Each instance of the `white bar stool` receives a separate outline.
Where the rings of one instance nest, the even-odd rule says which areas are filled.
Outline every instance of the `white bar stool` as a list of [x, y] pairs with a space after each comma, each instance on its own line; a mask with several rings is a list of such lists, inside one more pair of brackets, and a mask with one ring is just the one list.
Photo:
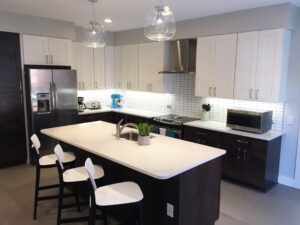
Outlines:
[[[106, 207], [125, 205], [136, 207], [137, 205], [138, 213], [138, 218], [135, 222], [140, 225], [143, 225], [142, 208], [142, 204], [143, 194], [138, 184], [131, 182], [124, 182], [103, 186], [98, 188], [95, 181], [96, 175], [95, 168], [90, 158], [88, 158], [85, 163], [85, 167], [89, 175], [90, 193], [90, 218], [89, 225], [95, 225], [96, 208], [99, 208], [106, 216], [105, 212]], [[107, 225], [107, 220], [105, 216], [104, 225]]]
[[[34, 214], [33, 216], [34, 220], [36, 219], [38, 203], [38, 201], [54, 199], [60, 197], [57, 195], [55, 195], [39, 197], [39, 191], [42, 190], [57, 188], [59, 187], [59, 184], [50, 185], [46, 186], [40, 186], [40, 171], [41, 169], [52, 168], [56, 167], [56, 159], [57, 159], [55, 154], [46, 155], [41, 157], [40, 154], [39, 150], [41, 146], [39, 139], [36, 134], [31, 135], [32, 147], [34, 149], [36, 149], [32, 151], [36, 167], [36, 180], [35, 187], [34, 208]], [[65, 154], [64, 152], [65, 157], [64, 164], [67, 165], [73, 166], [75, 161], [75, 157], [74, 153], [70, 152], [66, 152]], [[70, 197], [73, 195], [67, 195], [64, 197]]]
[[[72, 185], [76, 189], [76, 185], [83, 183], [85, 184], [89, 176], [84, 166], [80, 167], [73, 168], [66, 170], [64, 168], [64, 163], [63, 165], [65, 155], [63, 152], [62, 148], [59, 144], [55, 146], [54, 151], [57, 157], [56, 165], [58, 169], [59, 177], [59, 199], [58, 206], [57, 221], [57, 225], [64, 223], [72, 223], [76, 222], [89, 221], [89, 217], [66, 218], [62, 219], [61, 217], [62, 213], [62, 209], [76, 207], [79, 209], [79, 205], [86, 204], [85, 202], [79, 203], [78, 196], [75, 204], [63, 205], [64, 189], [65, 185]], [[94, 175], [95, 179], [101, 179], [104, 175], [104, 171], [100, 165], [95, 165]], [[101, 215], [96, 218], [99, 219], [103, 219], [105, 216]]]

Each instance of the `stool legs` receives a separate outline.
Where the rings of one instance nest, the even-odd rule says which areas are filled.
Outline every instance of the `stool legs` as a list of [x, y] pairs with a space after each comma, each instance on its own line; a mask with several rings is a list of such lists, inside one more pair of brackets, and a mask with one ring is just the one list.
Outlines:
[[138, 205], [139, 217], [139, 225], [144, 225], [143, 220], [142, 204], [142, 203], [141, 201]]
[[74, 190], [75, 198], [77, 206], [77, 211], [80, 212], [81, 212], [79, 200], [78, 189], [75, 183], [74, 188]]
[[36, 177], [35, 190], [34, 205], [34, 212], [33, 219], [36, 220], [37, 211], [38, 201], [39, 186], [40, 178], [40, 169], [37, 165], [36, 168]]
[[57, 221], [57, 225], [60, 225], [61, 221], [61, 215], [62, 211], [63, 199], [64, 191], [64, 187], [61, 183], [60, 185], [59, 190], [59, 197], [58, 206]]

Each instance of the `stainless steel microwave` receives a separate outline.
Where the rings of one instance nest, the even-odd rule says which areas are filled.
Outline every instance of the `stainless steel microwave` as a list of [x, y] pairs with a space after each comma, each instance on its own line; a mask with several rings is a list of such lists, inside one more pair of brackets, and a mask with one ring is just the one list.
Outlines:
[[240, 110], [228, 109], [227, 112], [227, 127], [231, 127], [233, 129], [251, 132], [258, 133], [264, 133], [271, 129], [272, 125], [272, 121], [273, 111], [264, 111], [260, 112], [250, 111]]

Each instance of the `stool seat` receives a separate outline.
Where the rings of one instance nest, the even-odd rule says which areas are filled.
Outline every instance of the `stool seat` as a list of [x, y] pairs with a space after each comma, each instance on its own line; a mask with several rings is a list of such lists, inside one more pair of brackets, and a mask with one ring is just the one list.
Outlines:
[[137, 184], [133, 182], [122, 182], [120, 183], [119, 183], [103, 186], [99, 188], [95, 191], [95, 199], [96, 205], [101, 206], [109, 206], [126, 204], [135, 203], [141, 201], [143, 198], [143, 194], [138, 184]]
[[[63, 172], [63, 181], [67, 183], [73, 182], [77, 182], [86, 181], [89, 177], [88, 173], [83, 165], [82, 167], [78, 167], [66, 170], [67, 171]], [[104, 171], [102, 167], [98, 165], [95, 165], [95, 179], [98, 179], [103, 177], [104, 175]]]
[[[56, 164], [56, 162], [57, 158], [55, 154], [49, 154], [51, 155], [46, 155], [41, 157], [39, 160], [40, 167], [41, 166], [48, 166], [52, 165], [55, 166]], [[63, 163], [69, 163], [73, 161], [75, 161], [75, 156], [73, 152], [65, 152], [64, 155], [64, 159]]]

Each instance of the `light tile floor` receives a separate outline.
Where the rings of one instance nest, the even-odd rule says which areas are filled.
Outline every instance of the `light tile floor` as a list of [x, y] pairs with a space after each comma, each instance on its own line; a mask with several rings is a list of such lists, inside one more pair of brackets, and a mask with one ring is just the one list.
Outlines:
[[[276, 186], [268, 192], [264, 193], [248, 188], [237, 185], [226, 181], [222, 181], [221, 198], [221, 209], [220, 218], [215, 225], [300, 225], [300, 190], [298, 190], [280, 185]], [[38, 209], [38, 218], [35, 222], [32, 218], [33, 210], [33, 196], [35, 173], [35, 167], [27, 165], [22, 165], [4, 169], [0, 169], [0, 225], [52, 225], [56, 223], [57, 201], [53, 200], [49, 201], [41, 202]], [[56, 169], [52, 169], [42, 174], [42, 184], [57, 182], [57, 173]], [[74, 209], [64, 210], [64, 216], [68, 217], [71, 213], [74, 217]], [[85, 207], [82, 213], [87, 215], [88, 211]], [[110, 225], [116, 223], [110, 219]], [[79, 225], [88, 224], [86, 223], [75, 223]], [[98, 224], [102, 224], [100, 221]]]

